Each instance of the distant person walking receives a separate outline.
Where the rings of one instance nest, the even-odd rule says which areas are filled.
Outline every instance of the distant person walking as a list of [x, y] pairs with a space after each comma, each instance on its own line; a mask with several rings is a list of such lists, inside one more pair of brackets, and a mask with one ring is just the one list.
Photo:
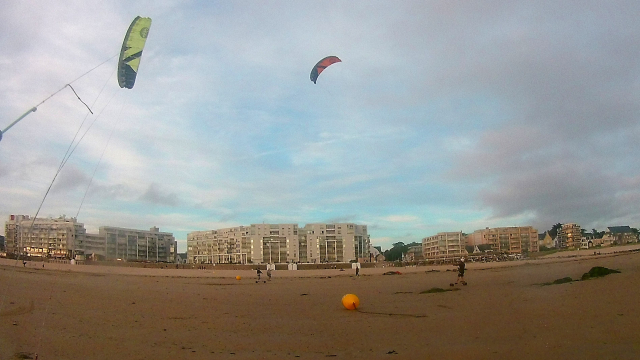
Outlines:
[[257, 275], [258, 281], [260, 281], [261, 275], [262, 273], [260, 269], [256, 269], [257, 271]]
[[355, 275], [358, 276], [359, 276], [360, 267], [358, 265], [360, 264], [357, 264], [355, 270]]
[[464, 279], [465, 265], [465, 258], [461, 258], [457, 265], [458, 269], [458, 277], [456, 282], [454, 283], [457, 284], [459, 282], [465, 285], [467, 284]]
[[271, 281], [272, 273], [271, 267], [270, 266], [267, 270], [267, 272], [268, 280]]

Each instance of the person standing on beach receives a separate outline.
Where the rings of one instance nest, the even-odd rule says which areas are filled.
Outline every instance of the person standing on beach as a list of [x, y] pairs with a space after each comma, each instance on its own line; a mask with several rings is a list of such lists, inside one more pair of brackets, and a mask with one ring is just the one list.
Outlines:
[[359, 272], [360, 268], [359, 266], [356, 266], [355, 271], [356, 276], [359, 276]]
[[462, 258], [461, 258], [457, 265], [458, 269], [458, 277], [456, 282], [454, 283], [457, 284], [460, 282], [464, 285], [466, 285], [466, 283], [464, 279], [465, 265], [465, 261], [464, 257]]
[[268, 280], [271, 281], [272, 271], [270, 267], [267, 270], [267, 272]]
[[259, 282], [262, 273], [260, 269], [258, 268], [259, 269], [255, 269], [257, 270], [257, 274], [258, 280]]

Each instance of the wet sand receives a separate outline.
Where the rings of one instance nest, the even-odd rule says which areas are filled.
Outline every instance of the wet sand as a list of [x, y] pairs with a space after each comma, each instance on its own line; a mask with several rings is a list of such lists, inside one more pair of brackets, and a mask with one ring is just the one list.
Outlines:
[[[361, 277], [355, 277], [353, 271], [326, 270], [274, 271], [273, 281], [256, 283], [254, 271], [151, 269], [73, 265], [31, 263], [27, 268], [14, 260], [0, 259], [0, 359], [11, 359], [39, 354], [39, 359], [315, 359], [331, 357], [346, 359], [543, 359], [640, 359], [640, 307], [640, 253], [606, 254], [600, 255], [587, 252], [551, 256], [541, 260], [469, 264], [466, 279], [469, 284], [456, 291], [427, 294], [419, 293], [434, 287], [449, 289], [456, 276], [453, 266], [361, 269]], [[605, 266], [622, 272], [591, 280], [545, 286], [540, 285], [566, 276], [578, 279], [593, 266]], [[346, 311], [339, 300], [349, 292], [361, 298], [360, 311]], [[402, 275], [381, 275], [390, 270], [402, 271]]]

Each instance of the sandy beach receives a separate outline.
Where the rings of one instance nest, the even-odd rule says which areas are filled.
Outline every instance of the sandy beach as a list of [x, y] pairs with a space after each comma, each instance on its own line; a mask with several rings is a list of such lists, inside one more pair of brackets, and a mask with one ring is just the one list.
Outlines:
[[[456, 276], [452, 266], [362, 269], [360, 278], [351, 271], [327, 270], [275, 271], [272, 281], [257, 283], [254, 271], [157, 269], [51, 264], [32, 263], [25, 267], [14, 260], [0, 259], [0, 359], [34, 358], [36, 352], [39, 360], [60, 359], [313, 359], [332, 357], [346, 359], [575, 359], [640, 359], [640, 311], [636, 301], [640, 298], [640, 252], [623, 252], [634, 247], [604, 249], [598, 257], [589, 251], [556, 254], [537, 260], [497, 263], [470, 263], [466, 275], [469, 285], [441, 293], [420, 293], [434, 287], [449, 289]], [[593, 266], [602, 266], [622, 271], [602, 278], [556, 285], [541, 285], [567, 276], [577, 280]], [[359, 311], [347, 311], [339, 301], [347, 293], [357, 294], [361, 302]], [[382, 275], [388, 270], [399, 270], [403, 275]]]

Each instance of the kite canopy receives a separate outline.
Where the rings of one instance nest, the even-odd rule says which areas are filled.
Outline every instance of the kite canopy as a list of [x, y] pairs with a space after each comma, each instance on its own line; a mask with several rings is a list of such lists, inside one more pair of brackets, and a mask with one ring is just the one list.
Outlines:
[[121, 88], [125, 88], [132, 89], [134, 85], [143, 49], [144, 48], [151, 24], [151, 19], [137, 16], [131, 24], [125, 36], [120, 55], [118, 65], [118, 83]]
[[318, 77], [323, 70], [332, 64], [336, 63], [337, 62], [341, 62], [341, 60], [336, 56], [327, 56], [321, 60], [313, 67], [310, 75], [310, 79], [314, 82], [314, 85], [316, 82]]

